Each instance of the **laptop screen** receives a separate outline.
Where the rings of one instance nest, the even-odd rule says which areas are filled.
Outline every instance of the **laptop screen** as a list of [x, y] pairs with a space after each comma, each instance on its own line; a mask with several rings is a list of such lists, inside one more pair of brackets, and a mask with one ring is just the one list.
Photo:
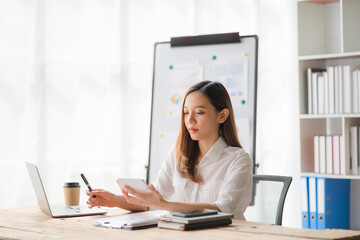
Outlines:
[[26, 162], [26, 164], [32, 183], [37, 198], [38, 204], [41, 210], [41, 211], [50, 216], [52, 216], [50, 207], [42, 182], [37, 166], [28, 162]]

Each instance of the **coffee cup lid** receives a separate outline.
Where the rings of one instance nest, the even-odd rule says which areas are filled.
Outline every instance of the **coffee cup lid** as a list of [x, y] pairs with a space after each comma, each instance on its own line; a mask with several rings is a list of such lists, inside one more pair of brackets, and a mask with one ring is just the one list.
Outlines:
[[64, 185], [64, 187], [69, 188], [81, 187], [79, 186], [81, 185], [77, 182], [65, 182]]

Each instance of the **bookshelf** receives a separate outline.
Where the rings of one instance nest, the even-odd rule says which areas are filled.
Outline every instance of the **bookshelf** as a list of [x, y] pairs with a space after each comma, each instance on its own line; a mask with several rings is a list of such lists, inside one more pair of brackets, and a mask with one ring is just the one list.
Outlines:
[[298, 20], [297, 24], [298, 34], [298, 61], [299, 105], [300, 149], [300, 170], [302, 176], [317, 176], [330, 178], [351, 179], [350, 200], [350, 229], [360, 230], [360, 175], [352, 175], [348, 174], [344, 175], [322, 174], [314, 173], [314, 160], [313, 139], [314, 135], [343, 135], [342, 142], [344, 145], [343, 157], [346, 161], [350, 161], [350, 126], [360, 126], [360, 113], [308, 114], [308, 108], [307, 69], [325, 69], [331, 66], [356, 65], [360, 67], [360, 33], [359, 29], [360, 23], [360, 0], [315, 0], [311, 1], [297, 0], [297, 6]]

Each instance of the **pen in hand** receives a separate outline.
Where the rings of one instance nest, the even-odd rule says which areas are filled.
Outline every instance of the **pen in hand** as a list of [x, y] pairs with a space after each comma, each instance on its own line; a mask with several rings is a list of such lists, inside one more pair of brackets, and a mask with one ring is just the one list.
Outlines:
[[[88, 182], [83, 173], [80, 174], [83, 180], [88, 188], [91, 193], [92, 191], [92, 189]], [[97, 198], [95, 197], [97, 196], [93, 195], [94, 198]]]

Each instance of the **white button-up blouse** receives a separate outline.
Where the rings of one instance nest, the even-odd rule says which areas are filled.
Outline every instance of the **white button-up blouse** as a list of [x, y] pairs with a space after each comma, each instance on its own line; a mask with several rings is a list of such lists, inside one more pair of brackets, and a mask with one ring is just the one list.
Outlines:
[[195, 183], [188, 179], [180, 176], [176, 168], [176, 161], [174, 149], [170, 151], [168, 156], [163, 164], [153, 185], [162, 195], [167, 200], [179, 201], [183, 202], [206, 203], [216, 204], [221, 211], [234, 214], [236, 219], [245, 219], [243, 214], [251, 200], [252, 188], [252, 171], [253, 163], [251, 157], [241, 148], [228, 146], [221, 136], [201, 160], [198, 166], [198, 172], [201, 176], [203, 180], [202, 184]]

